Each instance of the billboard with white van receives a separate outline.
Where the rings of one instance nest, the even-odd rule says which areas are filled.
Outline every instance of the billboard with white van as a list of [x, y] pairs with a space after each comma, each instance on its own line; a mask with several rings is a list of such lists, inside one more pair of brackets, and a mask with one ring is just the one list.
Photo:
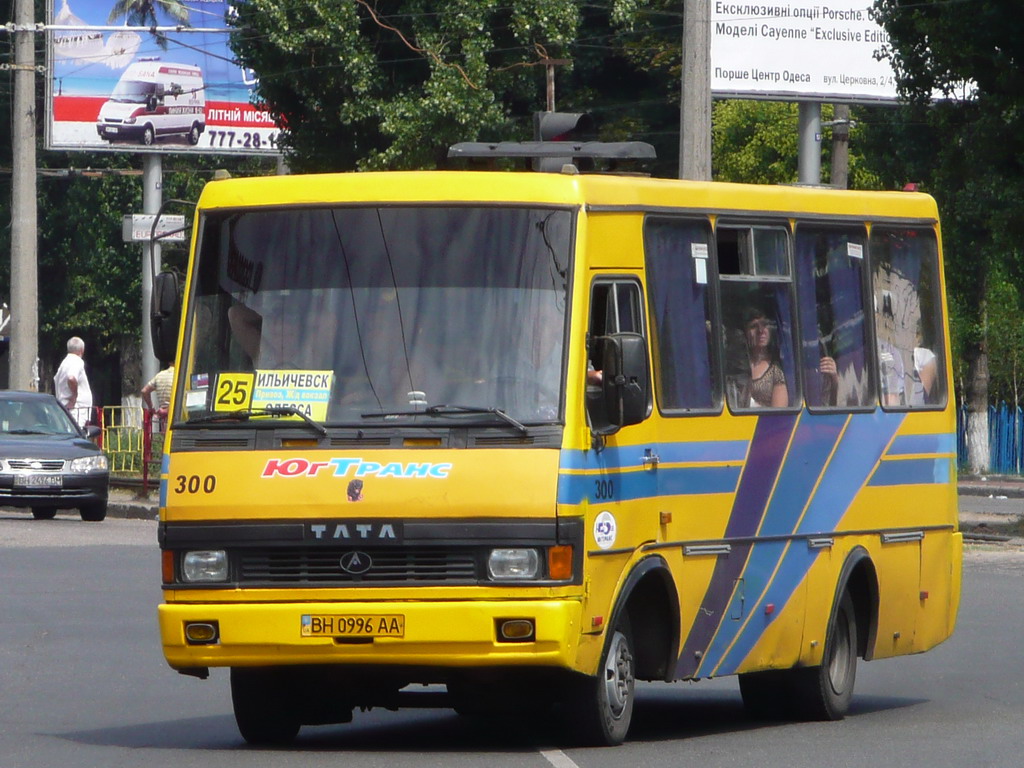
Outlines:
[[276, 154], [278, 129], [269, 113], [253, 102], [254, 73], [238, 66], [228, 45], [229, 29], [225, 21], [230, 5], [224, 0], [180, 0], [178, 17], [167, 16], [162, 3], [152, 3], [156, 24], [149, 28], [123, 16], [111, 18], [111, 0], [55, 0], [48, 12], [48, 82], [46, 148], [58, 150], [256, 154]]
[[109, 99], [101, 106], [96, 125], [98, 136], [112, 143], [123, 140], [151, 146], [161, 137], [184, 137], [189, 145], [198, 145], [206, 125], [205, 106], [205, 88], [202, 71], [198, 67], [162, 61], [158, 56], [135, 61], [123, 73]]

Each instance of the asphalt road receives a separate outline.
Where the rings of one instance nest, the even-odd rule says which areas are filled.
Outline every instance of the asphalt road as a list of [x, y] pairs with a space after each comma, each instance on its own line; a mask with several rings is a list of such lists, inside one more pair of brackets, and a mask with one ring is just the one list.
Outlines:
[[[356, 713], [352, 724], [304, 729], [293, 749], [268, 752], [248, 748], [238, 735], [232, 718], [226, 671], [216, 669], [207, 682], [179, 676], [165, 665], [159, 646], [154, 610], [161, 597], [154, 521], [115, 519], [89, 524], [69, 515], [38, 523], [23, 513], [0, 512], [0, 768], [163, 766], [345, 766], [349, 768], [403, 767], [424, 765], [583, 768], [633, 766], [786, 766], [815, 768], [899, 764], [937, 768], [976, 766], [1020, 767], [1024, 716], [1024, 599], [1024, 555], [984, 546], [969, 547], [958, 631], [948, 643], [924, 655], [860, 664], [852, 713], [843, 723], [762, 723], [745, 719], [735, 679], [641, 686], [630, 742], [616, 749], [562, 749], [558, 732], [504, 722], [474, 723], [445, 710]], [[978, 514], [1007, 514], [987, 508]]]

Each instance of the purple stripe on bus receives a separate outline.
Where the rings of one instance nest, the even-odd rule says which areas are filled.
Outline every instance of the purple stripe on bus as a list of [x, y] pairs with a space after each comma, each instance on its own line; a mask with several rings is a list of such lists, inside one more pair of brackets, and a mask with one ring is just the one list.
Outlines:
[[[726, 531], [726, 538], [752, 536], [757, 532], [773, 486], [786, 453], [786, 448], [799, 414], [788, 413], [763, 415], [759, 417]], [[701, 664], [701, 656], [713, 638], [724, 616], [734, 589], [735, 581], [743, 571], [750, 549], [750, 544], [734, 544], [728, 556], [718, 558], [708, 587], [682, 650], [677, 667], [677, 675], [682, 678], [693, 677]]]

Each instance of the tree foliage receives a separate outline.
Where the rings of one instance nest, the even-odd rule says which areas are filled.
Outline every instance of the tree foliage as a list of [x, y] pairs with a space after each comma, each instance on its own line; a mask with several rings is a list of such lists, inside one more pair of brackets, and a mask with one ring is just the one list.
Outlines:
[[[978, 410], [989, 400], [987, 371], [996, 328], [1005, 328], [1017, 320], [1021, 289], [1024, 180], [1024, 17], [1016, 0], [981, 0], [969, 3], [952, 3], [941, 0], [875, 0], [875, 12], [890, 36], [891, 48], [886, 52], [893, 64], [900, 90], [910, 105], [877, 131], [874, 140], [891, 151], [877, 155], [893, 171], [911, 174], [938, 198], [943, 217], [947, 283], [955, 311], [955, 345], [964, 352], [964, 397]], [[999, 379], [992, 391], [1007, 392], [1013, 385], [999, 365]], [[929, 106], [934, 92], [947, 97]], [[1020, 335], [1002, 336], [997, 346]], [[1011, 301], [1006, 290], [1016, 291], [1017, 299]]]
[[260, 73], [255, 95], [277, 119], [292, 167], [301, 170], [412, 168], [432, 168], [443, 164], [449, 144], [465, 140], [523, 138], [526, 126], [511, 119], [519, 107], [524, 114], [543, 92], [544, 70], [538, 64], [545, 54], [556, 57], [575, 36], [579, 22], [579, 0], [450, 0], [442, 5], [416, 0], [341, 0], [314, 4], [305, 0], [246, 0], [238, 4], [231, 44], [240, 61]]

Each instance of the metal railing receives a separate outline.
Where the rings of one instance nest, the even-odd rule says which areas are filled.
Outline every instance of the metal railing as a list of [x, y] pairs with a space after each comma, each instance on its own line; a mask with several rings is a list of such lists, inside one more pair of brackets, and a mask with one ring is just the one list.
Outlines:
[[[990, 459], [987, 471], [996, 474], [1024, 474], [1024, 411], [1019, 407], [1004, 402], [988, 407], [988, 424]], [[962, 470], [967, 464], [967, 449], [966, 438], [969, 415], [966, 408], [961, 407], [957, 413], [957, 453], [958, 465]]]
[[159, 480], [163, 440], [166, 427], [166, 418], [158, 416], [155, 411], [137, 406], [107, 406], [102, 409], [99, 422], [102, 430], [100, 444], [108, 458], [112, 478], [141, 479], [143, 492], [147, 493], [151, 485]]

